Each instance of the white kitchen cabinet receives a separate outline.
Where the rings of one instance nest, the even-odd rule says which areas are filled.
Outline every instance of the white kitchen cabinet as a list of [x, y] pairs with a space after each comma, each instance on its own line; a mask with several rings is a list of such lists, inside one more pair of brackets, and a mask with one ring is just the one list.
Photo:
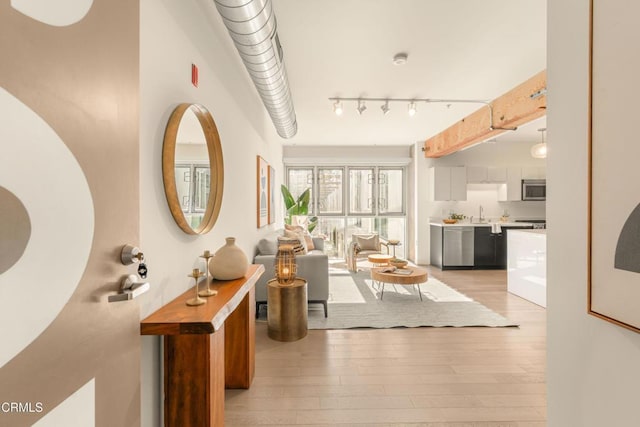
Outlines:
[[546, 168], [544, 167], [522, 167], [522, 175], [521, 179], [545, 179], [546, 177]]
[[466, 168], [462, 166], [460, 167], [434, 167], [430, 168], [430, 176], [432, 189], [431, 194], [432, 201], [463, 201], [467, 199], [467, 183]]
[[451, 196], [450, 200], [461, 201], [467, 201], [467, 188], [466, 167], [451, 167], [451, 190], [450, 192]]
[[487, 167], [487, 181], [491, 183], [505, 183], [507, 180], [507, 168], [503, 167]]
[[506, 168], [506, 182], [498, 187], [498, 201], [520, 201], [522, 198], [522, 188], [521, 184], [522, 176], [522, 170], [518, 167], [513, 168]]
[[467, 166], [467, 183], [505, 183], [507, 179], [507, 175], [506, 168], [502, 167], [471, 166]]
[[486, 182], [487, 178], [487, 167], [483, 166], [467, 166], [467, 183], [482, 183]]

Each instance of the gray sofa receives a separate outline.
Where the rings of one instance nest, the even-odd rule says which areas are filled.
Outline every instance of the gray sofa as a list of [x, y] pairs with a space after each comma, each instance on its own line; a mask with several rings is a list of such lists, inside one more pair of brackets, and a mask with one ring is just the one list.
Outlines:
[[[325, 317], [328, 317], [328, 310], [327, 303], [329, 292], [329, 281], [328, 256], [323, 252], [324, 246], [324, 240], [321, 238], [312, 237], [315, 248], [304, 255], [296, 256], [297, 272], [297, 276], [307, 280], [308, 303], [323, 304]], [[267, 282], [275, 277], [275, 250], [278, 246], [275, 242], [278, 236], [272, 236], [261, 240], [258, 244], [258, 252], [254, 259], [254, 264], [262, 264], [265, 268], [265, 272], [258, 280], [255, 286], [256, 308], [256, 316], [259, 312], [260, 306], [267, 304]]]

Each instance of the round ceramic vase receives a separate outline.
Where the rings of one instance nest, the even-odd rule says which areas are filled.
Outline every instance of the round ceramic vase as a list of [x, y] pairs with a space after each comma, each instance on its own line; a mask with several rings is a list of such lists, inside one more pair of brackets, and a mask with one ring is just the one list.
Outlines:
[[248, 258], [240, 248], [236, 246], [234, 237], [227, 237], [226, 244], [217, 250], [209, 262], [209, 267], [212, 277], [217, 280], [231, 280], [240, 278], [245, 276], [247, 270], [249, 265]]

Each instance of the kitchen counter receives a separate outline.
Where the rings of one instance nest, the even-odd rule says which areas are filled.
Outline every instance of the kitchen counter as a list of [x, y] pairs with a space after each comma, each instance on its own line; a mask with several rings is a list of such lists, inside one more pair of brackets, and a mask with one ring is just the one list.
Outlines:
[[535, 234], [546, 235], [546, 229], [525, 229], [523, 230], [517, 230], [518, 232], [531, 233]]
[[509, 232], [507, 237], [508, 241], [507, 268], [508, 291], [543, 307], [546, 307], [546, 229], [533, 229], [531, 230], [513, 230]]
[[[441, 221], [434, 221], [430, 222], [430, 226], [431, 225], [443, 227], [490, 227], [493, 223], [488, 222], [484, 223], [478, 223], [460, 222], [453, 224], [445, 224]], [[534, 223], [522, 222], [494, 222], [502, 227], [510, 227], [529, 228], [533, 227]]]
[[[445, 224], [440, 220], [433, 219], [430, 223], [430, 264], [445, 270], [450, 269], [507, 269], [507, 235], [512, 232], [531, 229], [534, 225], [528, 222], [516, 222], [476, 223], [462, 222], [454, 224]], [[500, 233], [493, 229], [494, 224], [500, 225]]]

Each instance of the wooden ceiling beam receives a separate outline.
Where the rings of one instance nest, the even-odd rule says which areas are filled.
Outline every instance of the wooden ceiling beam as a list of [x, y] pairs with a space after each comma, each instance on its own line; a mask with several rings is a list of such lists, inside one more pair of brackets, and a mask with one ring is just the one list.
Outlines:
[[[436, 158], [451, 154], [462, 149], [509, 131], [503, 128], [514, 128], [546, 115], [546, 71], [545, 69], [523, 83], [484, 106], [440, 133], [424, 141], [424, 152], [426, 158]], [[492, 125], [489, 104], [493, 110], [493, 127]], [[535, 97], [531, 96], [538, 93], [542, 95]]]

